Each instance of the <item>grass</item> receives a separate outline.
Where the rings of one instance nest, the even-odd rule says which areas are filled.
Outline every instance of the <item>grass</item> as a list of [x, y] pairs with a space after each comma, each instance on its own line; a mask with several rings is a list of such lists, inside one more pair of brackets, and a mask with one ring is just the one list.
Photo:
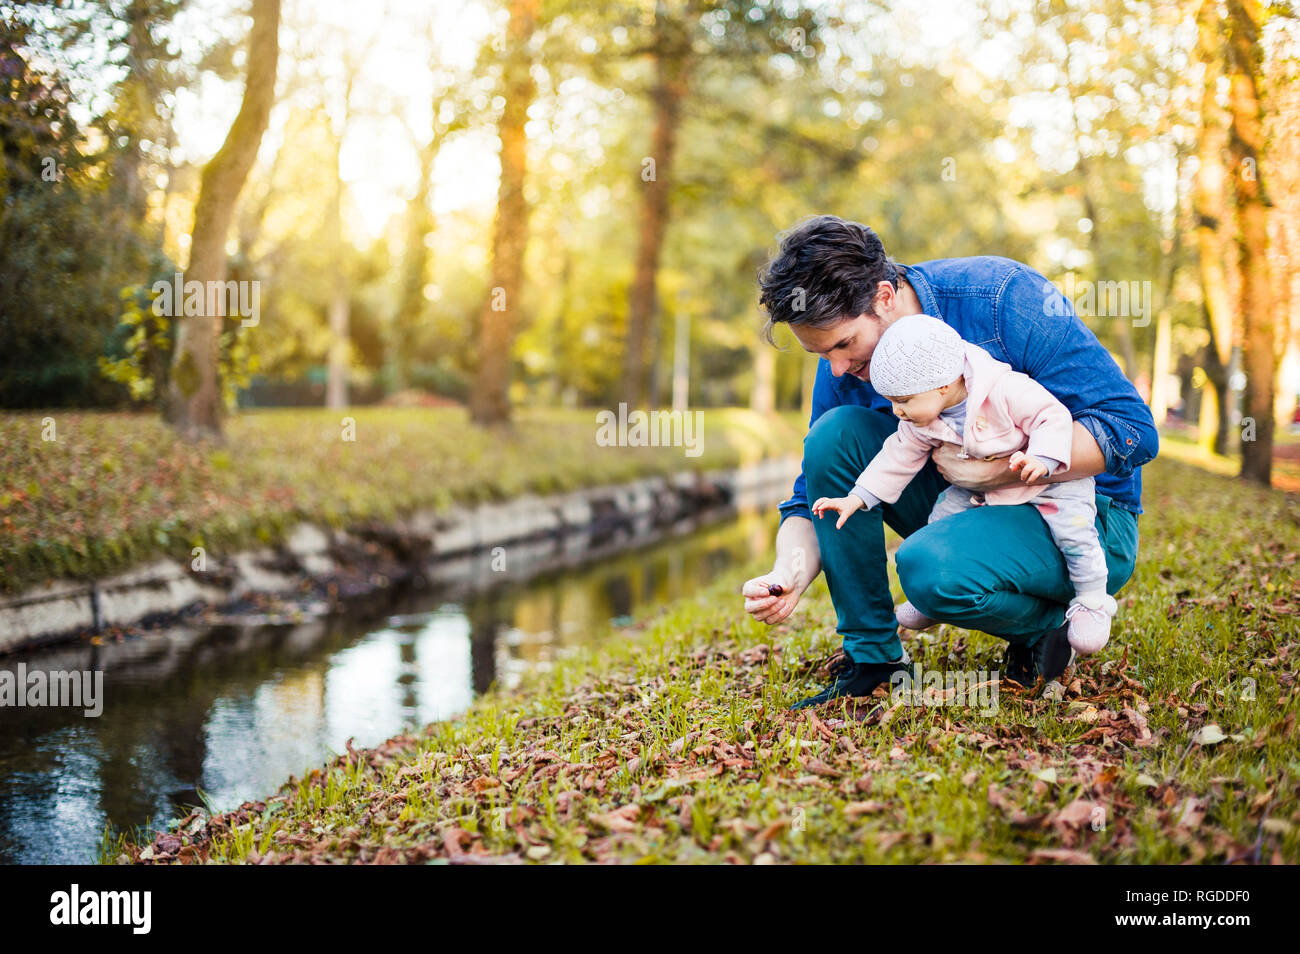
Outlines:
[[[799, 413], [766, 417], [740, 408], [703, 411], [700, 457], [686, 457], [684, 447], [605, 447], [597, 444], [594, 410], [519, 409], [511, 434], [493, 433], [471, 426], [464, 408], [359, 408], [339, 413], [316, 408], [243, 412], [226, 423], [226, 446], [177, 444], [170, 429], [154, 415], [65, 411], [0, 416], [0, 591], [11, 591], [58, 577], [97, 578], [164, 555], [189, 562], [192, 546], [219, 552], [281, 541], [300, 519], [341, 527], [368, 520], [385, 520], [426, 508], [444, 511], [455, 505], [620, 482], [690, 468], [730, 467], [768, 456], [799, 453], [804, 426]], [[346, 440], [342, 419], [355, 418], [355, 440]]]
[[[1161, 430], [1160, 456], [1183, 461], [1224, 476], [1236, 476], [1241, 471], [1241, 458], [1238, 448], [1230, 448], [1230, 455], [1219, 455], [1199, 444], [1192, 429], [1170, 427]], [[1288, 426], [1278, 425], [1274, 435], [1274, 454], [1271, 483], [1274, 487], [1292, 492], [1300, 492], [1300, 432]]]
[[[1140, 559], [1108, 647], [1076, 668], [1060, 699], [1003, 685], [995, 715], [967, 706], [893, 704], [887, 695], [796, 714], [785, 708], [821, 684], [820, 668], [837, 645], [832, 606], [819, 580], [792, 619], [771, 629], [745, 616], [737, 592], [742, 575], [718, 581], [709, 593], [671, 606], [508, 693], [486, 693], [462, 717], [368, 750], [352, 750], [265, 798], [222, 814], [195, 813], [149, 843], [115, 841], [103, 853], [122, 861], [187, 862], [913, 862], [1294, 863], [1300, 860], [1300, 751], [1296, 743], [1300, 501], [1163, 458], [1146, 468]], [[908, 649], [929, 670], [995, 669], [1002, 642], [982, 634], [945, 627], [913, 638]]]

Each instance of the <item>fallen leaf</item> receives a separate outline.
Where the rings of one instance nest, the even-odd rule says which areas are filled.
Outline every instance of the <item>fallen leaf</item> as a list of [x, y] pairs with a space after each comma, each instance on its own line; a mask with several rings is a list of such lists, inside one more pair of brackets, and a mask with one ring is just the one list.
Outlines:
[[602, 814], [592, 814], [588, 819], [612, 832], [621, 832], [634, 831], [637, 827], [636, 820], [640, 813], [640, 805], [630, 804]]
[[779, 834], [784, 828], [788, 826], [789, 822], [783, 818], [771, 823], [758, 834], [757, 839], [760, 843], [764, 843]]
[[1093, 801], [1082, 798], [1077, 798], [1054, 815], [1054, 823], [1062, 824], [1074, 828], [1081, 828], [1090, 823], [1097, 811], [1105, 811]]
[[1197, 829], [1204, 817], [1205, 809], [1205, 802], [1190, 796], [1183, 802], [1176, 825], [1181, 828]]
[[1224, 740], [1228, 737], [1220, 728], [1217, 724], [1209, 723], [1202, 727], [1193, 737], [1192, 741], [1196, 744], [1203, 746], [1214, 745]]

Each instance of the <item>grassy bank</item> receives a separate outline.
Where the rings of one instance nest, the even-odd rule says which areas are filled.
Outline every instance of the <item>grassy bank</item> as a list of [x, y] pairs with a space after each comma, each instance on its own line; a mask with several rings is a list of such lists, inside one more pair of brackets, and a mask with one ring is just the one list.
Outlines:
[[[741, 408], [704, 411], [698, 456], [688, 458], [683, 447], [610, 447], [597, 445], [595, 410], [519, 410], [509, 435], [472, 427], [461, 408], [358, 408], [342, 413], [313, 408], [245, 412], [227, 422], [225, 447], [180, 445], [156, 415], [67, 412], [0, 415], [0, 590], [14, 590], [55, 577], [98, 577], [165, 554], [188, 562], [192, 546], [203, 546], [216, 552], [280, 540], [301, 519], [340, 526], [430, 508], [445, 510], [454, 505], [613, 483], [690, 468], [728, 467], [768, 456], [799, 453], [805, 428], [801, 414], [764, 417]], [[345, 415], [356, 420], [352, 435], [342, 426]]]
[[[771, 629], [745, 617], [737, 592], [741, 578], [720, 580], [708, 595], [672, 607], [509, 694], [487, 694], [461, 718], [368, 750], [351, 751], [262, 800], [210, 818], [197, 812], [149, 844], [106, 843], [105, 860], [213, 862], [662, 861], [1289, 862], [1300, 861], [1300, 752], [1296, 740], [1300, 499], [1279, 492], [1257, 490], [1175, 461], [1159, 461], [1145, 469], [1147, 489], [1139, 568], [1122, 596], [1115, 634], [1105, 651], [1078, 667], [1059, 701], [1003, 686], [995, 715], [958, 705], [894, 705], [885, 697], [796, 714], [785, 708], [821, 684], [820, 668], [836, 646], [833, 611], [820, 581], [790, 621]], [[926, 669], [995, 670], [1003, 643], [985, 635], [943, 627], [908, 644]]]

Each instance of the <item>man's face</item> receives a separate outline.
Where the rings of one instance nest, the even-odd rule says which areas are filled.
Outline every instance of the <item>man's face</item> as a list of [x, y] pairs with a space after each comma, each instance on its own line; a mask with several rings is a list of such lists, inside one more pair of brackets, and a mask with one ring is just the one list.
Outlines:
[[805, 350], [825, 358], [830, 362], [832, 374], [837, 378], [847, 373], [863, 381], [869, 381], [869, 364], [877, 344], [885, 329], [884, 319], [863, 314], [853, 318], [847, 318], [830, 327], [815, 328], [793, 324], [788, 326]]

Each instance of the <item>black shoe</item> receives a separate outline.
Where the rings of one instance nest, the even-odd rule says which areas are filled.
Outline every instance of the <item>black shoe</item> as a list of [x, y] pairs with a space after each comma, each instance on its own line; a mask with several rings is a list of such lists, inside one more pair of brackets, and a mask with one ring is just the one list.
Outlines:
[[1003, 677], [1026, 687], [1033, 687], [1041, 675], [1045, 683], [1055, 680], [1068, 668], [1074, 657], [1074, 651], [1068, 640], [1068, 622], [1043, 634], [1031, 648], [1009, 643], [1002, 660]]
[[1032, 649], [1016, 644], [1009, 643], [1004, 652], [1001, 665], [1003, 679], [1015, 682], [1026, 687], [1034, 685], [1036, 678], [1036, 670]]
[[890, 682], [895, 672], [910, 673], [909, 663], [904, 659], [888, 663], [855, 663], [846, 656], [831, 667], [830, 671], [834, 679], [828, 688], [791, 706], [791, 711], [818, 705], [837, 698], [868, 696], [879, 686]]

